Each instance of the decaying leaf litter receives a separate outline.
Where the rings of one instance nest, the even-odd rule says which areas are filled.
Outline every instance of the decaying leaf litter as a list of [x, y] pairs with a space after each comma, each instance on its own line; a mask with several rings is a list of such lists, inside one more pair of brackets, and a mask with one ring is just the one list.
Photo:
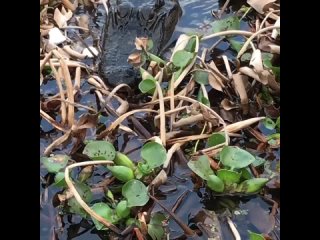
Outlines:
[[[138, 88], [145, 94], [139, 101], [130, 102], [137, 91], [124, 84], [112, 89], [106, 85], [97, 73], [93, 59], [99, 54], [100, 48], [94, 44], [96, 36], [89, 28], [90, 16], [83, 14], [77, 17], [74, 12], [83, 5], [97, 7], [102, 4], [107, 9], [105, 2], [77, 1], [73, 2], [67, 1], [40, 1], [40, 87], [50, 81], [56, 81], [56, 93], [41, 94], [40, 102], [40, 116], [47, 121], [58, 134], [47, 144], [41, 153], [42, 162], [48, 171], [55, 174], [40, 178], [47, 187], [55, 177], [55, 184], [67, 188], [59, 196], [61, 207], [72, 198], [72, 206], [94, 221], [95, 226], [108, 227], [110, 236], [115, 233], [140, 239], [148, 234], [154, 239], [170, 233], [166, 227], [168, 220], [173, 219], [186, 234], [195, 237], [199, 234], [209, 234], [212, 229], [202, 228], [192, 229], [173, 212], [179, 204], [172, 209], [166, 209], [157, 199], [156, 188], [166, 183], [168, 177], [173, 170], [175, 158], [187, 159], [189, 167], [205, 157], [206, 171], [212, 169], [208, 175], [202, 175], [202, 168], [195, 168], [192, 178], [203, 187], [207, 181], [210, 189], [217, 195], [220, 190], [221, 182], [218, 177], [227, 172], [238, 176], [240, 172], [232, 172], [221, 158], [221, 151], [235, 142], [249, 139], [254, 143], [255, 148], [246, 148], [252, 154], [267, 153], [280, 148], [280, 120], [279, 116], [280, 68], [277, 64], [280, 58], [280, 29], [279, 4], [274, 1], [248, 1], [248, 5], [233, 15], [225, 15], [229, 0], [219, 12], [213, 12], [215, 19], [212, 25], [213, 33], [202, 36], [182, 34], [177, 41], [168, 61], [149, 54], [147, 50], [147, 40], [137, 39], [136, 44], [138, 52], [127, 58], [137, 67], [142, 65], [142, 60], [147, 57], [152, 60], [147, 69], [141, 70], [143, 79]], [[84, 191], [101, 192], [114, 201], [121, 201], [110, 197], [112, 187], [118, 180], [110, 174], [99, 182], [91, 185], [83, 184], [103, 165], [115, 165], [107, 158], [88, 160], [83, 151], [84, 145], [88, 146], [88, 140], [106, 140], [112, 143], [120, 132], [138, 136], [143, 144], [155, 142], [167, 150], [164, 160], [143, 181], [147, 188], [146, 199], [157, 204], [163, 208], [162, 215], [156, 217], [151, 208], [136, 207], [130, 211], [139, 224], [126, 226], [121, 223], [115, 223], [101, 212], [108, 208], [105, 204], [103, 209], [86, 201]], [[272, 202], [275, 209], [269, 215], [275, 217], [278, 203], [270, 199], [269, 189], [280, 189], [279, 165], [272, 171], [269, 162], [257, 157], [246, 166], [246, 172], [251, 171], [255, 178], [263, 177], [268, 179], [267, 187], [262, 190], [263, 197]], [[236, 55], [234, 59], [226, 55], [214, 56], [215, 45], [209, 49], [201, 48], [201, 42], [212, 38], [229, 43]], [[252, 31], [239, 30], [239, 20], [250, 14]], [[94, 94], [98, 102], [87, 105], [80, 102], [89, 94]], [[231, 216], [227, 216], [227, 221], [235, 238], [240, 239], [236, 226], [232, 223]], [[250, 239], [261, 238], [269, 239], [271, 230], [262, 234], [250, 233]], [[144, 117], [150, 120], [152, 132], [142, 124]], [[42, 194], [40, 204], [46, 204], [48, 197]], [[154, 232], [154, 225], [164, 229], [164, 232]], [[79, 177], [74, 182], [76, 175], [72, 174], [72, 169], [77, 169]], [[109, 121], [102, 122], [101, 118], [110, 117]], [[227, 193], [222, 190], [222, 194], [236, 194], [236, 191]], [[80, 155], [79, 164], [74, 160]], [[231, 189], [235, 181], [226, 187]], [[144, 165], [152, 164], [149, 159]], [[59, 234], [56, 228], [54, 235]]]

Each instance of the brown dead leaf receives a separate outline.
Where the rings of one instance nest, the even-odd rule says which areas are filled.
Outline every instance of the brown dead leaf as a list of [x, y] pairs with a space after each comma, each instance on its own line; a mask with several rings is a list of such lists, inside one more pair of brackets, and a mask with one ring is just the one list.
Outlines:
[[261, 14], [265, 13], [264, 12], [268, 10], [268, 8], [277, 0], [247, 0], [247, 3], [258, 12]]
[[235, 103], [231, 101], [226, 98], [221, 101], [221, 106], [225, 109], [223, 110], [229, 111], [229, 110], [238, 108], [238, 107]]
[[205, 108], [201, 106], [201, 110], [204, 120], [209, 122], [213, 124], [213, 126], [218, 126], [219, 124], [219, 120], [213, 115]]
[[261, 133], [254, 129], [250, 127], [248, 127], [247, 130], [257, 139], [261, 142], [264, 143], [268, 142], [267, 141], [266, 137]]
[[139, 50], [147, 49], [148, 38], [143, 37], [137, 38], [139, 37], [136, 37], [135, 42], [136, 49]]
[[234, 86], [237, 93], [239, 94], [241, 101], [243, 112], [243, 114], [247, 114], [248, 112], [248, 102], [249, 104], [247, 93], [245, 87], [247, 80], [248, 82], [248, 77], [239, 73], [235, 74], [233, 74], [233, 76]]
[[211, 87], [219, 91], [223, 92], [222, 86], [224, 87], [218, 79], [211, 71], [208, 75], [208, 81]]
[[269, 72], [267, 70], [261, 71], [263, 72], [259, 75], [255, 72], [254, 71], [254, 70], [246, 66], [245, 67], [241, 67], [239, 70], [241, 73], [246, 75], [250, 77], [255, 79], [260, 82], [264, 85], [267, 85], [268, 83], [268, 79], [265, 77], [269, 77], [267, 76], [265, 71]]
[[67, 25], [67, 21], [72, 18], [73, 13], [72, 15], [72, 11], [68, 10], [67, 12], [63, 6], [60, 13], [60, 10], [57, 8], [55, 8], [54, 15], [54, 19], [57, 24], [59, 27], [60, 28], [66, 27]]
[[255, 71], [255, 72], [259, 74], [260, 73], [264, 70], [263, 67], [261, 51], [260, 49], [256, 49], [252, 54], [252, 55], [249, 65], [253, 67]]
[[135, 52], [131, 54], [130, 54], [128, 58], [128, 63], [134, 65], [132, 66], [137, 67], [141, 66], [142, 62], [142, 60], [141, 53], [139, 52]]

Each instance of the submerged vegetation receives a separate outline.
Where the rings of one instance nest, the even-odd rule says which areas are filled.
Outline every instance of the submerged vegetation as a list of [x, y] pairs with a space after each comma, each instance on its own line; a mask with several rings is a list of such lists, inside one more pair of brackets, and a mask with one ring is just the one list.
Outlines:
[[[228, 197], [249, 198], [259, 195], [273, 204], [270, 218], [275, 218], [279, 201], [273, 199], [274, 190], [280, 191], [280, 161], [272, 161], [269, 157], [280, 152], [280, 15], [280, 4], [273, 0], [260, 1], [249, 0], [237, 10], [229, 8], [230, 1], [225, 1], [218, 12], [212, 11], [212, 22], [206, 24], [211, 31], [186, 33], [181, 34], [166, 55], [158, 56], [151, 53], [153, 41], [147, 38], [137, 36], [132, 54], [127, 59], [141, 73], [141, 80], [134, 88], [122, 83], [112, 89], [100, 78], [96, 67], [100, 49], [96, 38], [100, 33], [93, 25], [89, 15], [83, 13], [102, 11], [108, 13], [110, 6], [107, 1], [62, 1], [40, 0], [40, 85], [41, 183], [45, 190], [41, 193], [40, 208], [48, 204], [48, 189], [53, 187], [59, 189], [54, 195], [53, 200], [60, 225], [50, 234], [58, 240], [64, 229], [65, 216], [77, 216], [81, 218], [79, 227], [71, 238], [80, 235], [80, 227], [91, 229], [102, 239], [125, 239], [167, 239], [175, 231], [169, 223], [174, 222], [184, 236], [202, 239], [223, 239], [221, 224], [212, 209], [205, 209], [204, 217], [200, 217], [190, 224], [176, 214], [176, 210], [184, 201], [185, 192], [176, 200], [175, 204], [167, 203], [160, 188], [167, 185], [170, 178], [190, 180], [189, 190], [217, 201], [225, 201], [224, 205], [229, 206]], [[255, 232], [246, 229], [247, 239], [274, 239], [273, 227], [265, 231], [257, 227]], [[228, 212], [223, 214], [234, 238], [241, 239], [230, 212], [235, 210], [228, 207]], [[244, 20], [249, 30], [242, 30]], [[220, 43], [225, 47], [225, 52], [219, 49]], [[181, 167], [182, 173], [176, 174]], [[211, 40], [213, 45], [207, 46]]]

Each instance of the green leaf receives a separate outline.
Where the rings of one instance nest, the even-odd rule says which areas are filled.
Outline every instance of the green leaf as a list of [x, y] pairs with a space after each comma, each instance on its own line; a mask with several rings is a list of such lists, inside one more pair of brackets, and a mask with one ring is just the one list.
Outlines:
[[138, 88], [139, 86], [139, 90], [143, 93], [146, 93], [153, 94], [156, 88], [156, 84], [154, 80], [150, 79], [145, 79], [140, 82]]
[[230, 146], [224, 146], [220, 154], [220, 160], [224, 166], [230, 167], [232, 171], [235, 168], [239, 169], [244, 168], [251, 164], [251, 163], [255, 161], [255, 157], [248, 152], [238, 147]]
[[161, 240], [163, 237], [165, 233], [165, 230], [164, 232], [162, 221], [166, 220], [166, 217], [161, 213], [156, 213], [152, 215], [150, 222], [148, 225], [148, 233], [153, 240]]
[[202, 89], [200, 88], [198, 93], [197, 100], [202, 103], [209, 107], [210, 107], [210, 101], [205, 97], [204, 97]]
[[251, 164], [255, 167], [257, 167], [264, 164], [266, 161], [266, 160], [260, 157], [256, 156], [255, 161]]
[[[101, 203], [96, 203], [91, 207], [93, 211], [103, 218], [110, 222], [113, 222], [113, 216], [114, 214], [112, 210], [106, 203], [100, 202]], [[93, 221], [95, 225], [97, 230], [107, 229], [105, 226], [93, 217], [92, 216], [92, 221]]]
[[133, 171], [135, 168], [135, 166], [132, 160], [126, 155], [122, 153], [118, 152], [117, 151], [114, 161], [115, 164], [121, 166], [125, 166], [131, 168]]
[[196, 70], [194, 73], [194, 79], [197, 83], [206, 85], [207, 83], [208, 85], [208, 75], [209, 73], [205, 71], [200, 70]]
[[153, 47], [154, 45], [152, 39], [148, 39], [147, 44], [147, 51], [150, 51]]
[[132, 179], [122, 186], [122, 195], [127, 199], [128, 203], [128, 207], [140, 206], [144, 206], [149, 200], [149, 197], [147, 193], [148, 192], [146, 187], [142, 182], [138, 180]]
[[220, 144], [225, 143], [226, 139], [225, 138], [225, 133], [217, 132], [218, 133], [213, 133], [208, 139], [208, 147], [212, 147]]
[[277, 127], [280, 131], [280, 116], [279, 116], [276, 121], [276, 129]]
[[176, 81], [182, 73], [184, 69], [183, 68], [179, 68], [176, 72], [173, 73], [174, 77], [174, 81]]
[[[78, 181], [75, 181], [74, 185], [81, 198], [82, 198], [84, 202], [88, 203], [92, 201], [92, 197], [93, 197], [90, 187], [83, 183]], [[85, 211], [77, 201], [74, 196], [68, 200], [68, 206], [70, 206], [70, 212], [78, 214], [83, 217], [86, 218], [88, 214]]]
[[235, 50], [237, 52], [239, 52], [242, 47], [244, 44], [244, 42], [237, 40], [236, 40], [232, 38], [227, 38], [230, 44], [231, 48]]
[[145, 144], [144, 145], [141, 150], [141, 156], [146, 162], [151, 169], [153, 169], [162, 165], [165, 161], [167, 156], [166, 154], [166, 150], [161, 144], [154, 142], [149, 142]]
[[239, 183], [241, 175], [242, 174], [234, 171], [233, 171], [225, 169], [221, 169], [217, 171], [217, 177], [218, 177], [227, 185], [229, 185], [233, 183]]
[[195, 55], [193, 54], [195, 53], [191, 53], [184, 50], [180, 50], [176, 52], [175, 52], [173, 56], [172, 61], [174, 65], [183, 69], [191, 62]]
[[215, 21], [211, 24], [214, 32], [220, 32], [230, 30], [239, 30], [240, 28], [240, 22], [238, 17], [234, 16], [229, 16], [231, 17], [227, 17], [227, 18]]
[[147, 163], [139, 162], [138, 164], [138, 168], [137, 168], [142, 175], [149, 175], [152, 171], [154, 169], [150, 168], [150, 167]]
[[207, 98], [203, 97], [202, 97], [200, 101], [200, 102], [209, 107], [210, 107], [210, 102]]
[[114, 197], [112, 191], [111, 191], [108, 189], [105, 195], [106, 195], [107, 199], [108, 199], [112, 200], [110, 201], [114, 203], [115, 202]]
[[134, 179], [134, 174], [132, 169], [125, 166], [107, 166], [107, 168], [111, 171], [113, 176], [119, 180], [125, 182], [130, 181], [128, 180]]
[[66, 187], [67, 185], [65, 181], [65, 176], [64, 172], [58, 172], [55, 176], [54, 181], [54, 185], [58, 187]]
[[115, 210], [117, 215], [118, 215], [118, 217], [122, 219], [127, 218], [130, 214], [130, 208], [126, 205], [128, 205], [126, 200], [121, 200], [123, 201], [120, 201], [117, 205]]
[[267, 178], [254, 178], [252, 179], [246, 180], [239, 185], [238, 186], [237, 190], [238, 192], [253, 193], [260, 191], [263, 186], [264, 188], [265, 184], [270, 180]]
[[241, 169], [241, 177], [247, 180], [250, 179], [254, 178], [254, 177], [249, 167], [248, 167]]
[[148, 56], [151, 61], [154, 61], [158, 63], [159, 64], [167, 65], [166, 64], [166, 62], [164, 60], [157, 56], [151, 53], [148, 53]]
[[114, 146], [110, 143], [106, 141], [90, 141], [85, 147], [83, 151], [83, 154], [86, 154], [90, 159], [95, 160], [112, 160], [115, 158], [116, 152]]
[[249, 239], [252, 240], [265, 240], [265, 237], [264, 239], [263, 235], [252, 232], [249, 230], [248, 231], [249, 235]]
[[215, 175], [209, 175], [207, 180], [207, 184], [210, 189], [216, 192], [220, 192], [220, 193], [224, 191], [224, 184], [222, 180], [218, 177]]
[[140, 227], [140, 222], [136, 219], [132, 218], [128, 218], [126, 221], [126, 226], [134, 225]]
[[196, 42], [196, 36], [195, 36], [191, 38], [190, 38], [185, 48], [183, 49], [186, 51], [191, 53], [195, 52]]
[[208, 180], [209, 175], [215, 174], [214, 173], [212, 169], [211, 169], [209, 160], [207, 156], [205, 155], [201, 155], [196, 161], [192, 161], [190, 160], [187, 164], [188, 166], [192, 171], [203, 179], [206, 180]]
[[265, 127], [270, 130], [274, 130], [276, 126], [276, 124], [273, 120], [269, 118], [265, 118], [262, 122]]
[[65, 168], [67, 164], [70, 157], [66, 155], [55, 155], [51, 157], [41, 157], [40, 160], [43, 164], [47, 171], [51, 173], [58, 173], [61, 169]]

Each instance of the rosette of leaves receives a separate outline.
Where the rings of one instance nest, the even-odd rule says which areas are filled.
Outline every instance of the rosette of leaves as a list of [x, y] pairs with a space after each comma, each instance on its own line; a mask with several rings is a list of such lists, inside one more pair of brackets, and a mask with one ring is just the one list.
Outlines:
[[210, 166], [210, 162], [209, 158], [205, 155], [201, 156], [195, 161], [189, 161], [188, 164], [189, 168], [196, 174], [204, 180], [206, 181], [208, 188], [217, 193], [224, 194], [254, 194], [259, 192], [265, 185], [269, 180], [268, 178], [255, 178], [248, 167], [251, 163], [257, 165], [262, 163], [261, 159], [255, 157], [248, 152], [238, 147], [230, 146], [225, 146], [220, 153], [220, 162], [222, 165], [220, 169], [216, 171], [212, 170]]

